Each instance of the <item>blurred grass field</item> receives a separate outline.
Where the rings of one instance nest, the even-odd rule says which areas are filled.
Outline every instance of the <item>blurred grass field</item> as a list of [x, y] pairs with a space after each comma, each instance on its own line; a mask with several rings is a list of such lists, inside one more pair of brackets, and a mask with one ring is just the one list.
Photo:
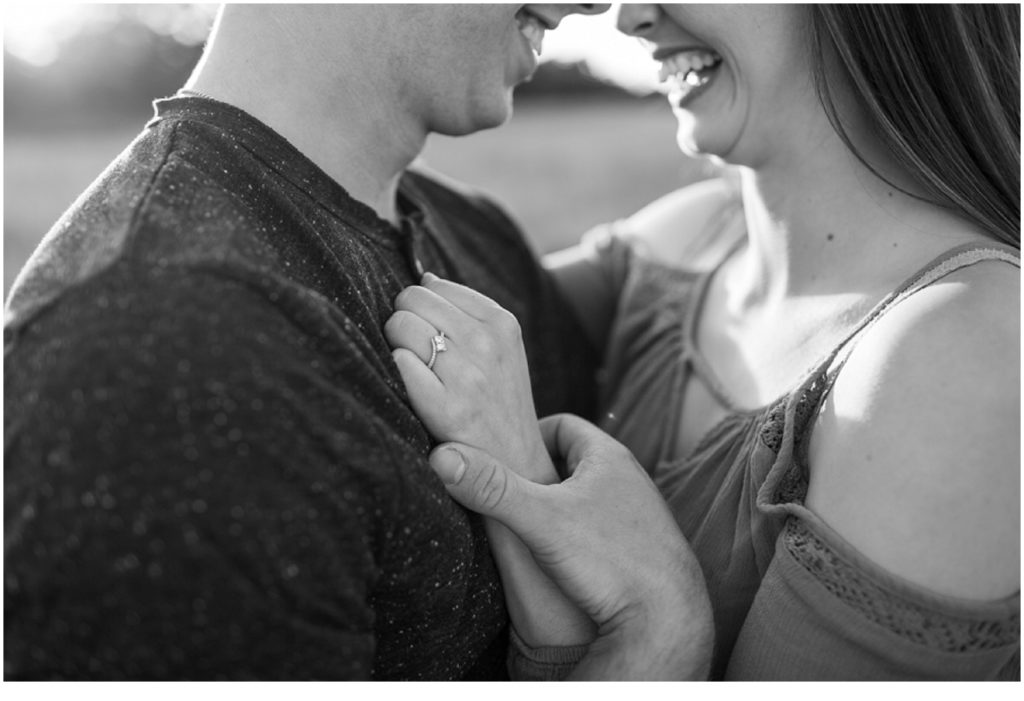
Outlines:
[[[627, 214], [676, 187], [713, 175], [710, 165], [681, 157], [674, 143], [675, 121], [663, 100], [618, 99], [585, 101], [541, 100], [517, 104], [515, 117], [504, 127], [461, 138], [431, 137], [423, 158], [433, 169], [474, 185], [497, 198], [522, 225], [537, 251], [543, 253], [570, 245], [592, 226]], [[20, 268], [56, 219], [135, 135], [142, 126], [142, 122], [107, 126], [102, 129], [37, 133], [4, 131], [4, 299]]]

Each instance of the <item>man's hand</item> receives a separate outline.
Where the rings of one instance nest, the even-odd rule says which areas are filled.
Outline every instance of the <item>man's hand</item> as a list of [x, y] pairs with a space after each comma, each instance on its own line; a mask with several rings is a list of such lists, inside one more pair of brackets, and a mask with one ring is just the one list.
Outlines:
[[700, 567], [657, 489], [626, 448], [583, 419], [563, 414], [541, 420], [541, 432], [550, 453], [564, 458], [568, 477], [561, 484], [543, 485], [527, 481], [492, 456], [461, 443], [438, 446], [429, 460], [453, 497], [463, 505], [503, 523], [525, 543], [540, 566], [598, 625], [598, 637], [573, 675], [582, 678], [633, 679], [701, 679], [707, 676], [714, 636], [711, 610]]

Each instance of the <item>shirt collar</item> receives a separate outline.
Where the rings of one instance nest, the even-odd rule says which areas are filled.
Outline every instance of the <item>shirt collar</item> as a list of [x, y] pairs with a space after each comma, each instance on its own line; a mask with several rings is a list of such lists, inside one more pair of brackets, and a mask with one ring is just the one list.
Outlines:
[[415, 198], [415, 188], [408, 187], [406, 175], [399, 183], [399, 213], [403, 220], [397, 228], [378, 216], [372, 208], [351, 196], [345, 189], [285, 138], [270, 127], [243, 110], [229, 104], [205, 97], [178, 95], [154, 101], [154, 116], [146, 126], [151, 127], [163, 121], [184, 120], [201, 123], [220, 132], [227, 139], [246, 151], [309, 196], [339, 219], [356, 224], [366, 234], [383, 243], [393, 246], [398, 244], [407, 231], [420, 231], [425, 224], [425, 216], [422, 206]]

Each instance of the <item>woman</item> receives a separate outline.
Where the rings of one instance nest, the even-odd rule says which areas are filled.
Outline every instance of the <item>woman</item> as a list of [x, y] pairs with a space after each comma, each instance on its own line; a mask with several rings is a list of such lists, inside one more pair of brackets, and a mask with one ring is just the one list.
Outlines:
[[[521, 670], [528, 674], [641, 676], [678, 668], [680, 676], [713, 679], [983, 679], [1019, 675], [1019, 6], [885, 6], [798, 6], [623, 5], [618, 27], [649, 42], [668, 82], [682, 150], [739, 167], [739, 186], [713, 181], [680, 191], [553, 260], [553, 270], [606, 356], [601, 427], [628, 448], [655, 482], [686, 540], [676, 535], [627, 452], [580, 421], [564, 417], [535, 425], [514, 323], [469, 290], [431, 277], [402, 293], [387, 330], [414, 406], [438, 438], [458, 445], [437, 451], [432, 461], [456, 498], [512, 527], [581, 612], [569, 610], [531, 577], [506, 578]], [[538, 487], [511, 475], [486, 455], [536, 482], [556, 482], [545, 448], [565, 458], [576, 475], [558, 486]], [[507, 538], [494, 546], [503, 574], [527, 569], [524, 552]], [[621, 643], [658, 638], [675, 641], [663, 660]], [[445, 349], [427, 344], [445, 332]]]

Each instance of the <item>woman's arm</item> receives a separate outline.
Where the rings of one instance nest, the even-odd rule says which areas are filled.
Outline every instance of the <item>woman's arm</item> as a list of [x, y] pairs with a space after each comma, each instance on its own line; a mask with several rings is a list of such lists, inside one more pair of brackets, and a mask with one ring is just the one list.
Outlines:
[[[395, 349], [394, 357], [407, 388], [414, 409], [432, 435], [439, 441], [458, 441], [490, 452], [526, 478], [546, 485], [559, 480], [538, 428], [524, 349], [517, 319], [490, 299], [468, 288], [427, 274], [422, 285], [405, 289], [396, 300], [396, 312], [385, 325], [385, 335]], [[503, 583], [510, 614], [518, 635], [531, 647], [562, 646], [588, 644], [595, 636], [593, 623], [542, 573], [521, 541], [497, 521], [488, 520], [486, 527]], [[446, 349], [436, 353], [430, 369], [430, 339], [444, 331]]]
[[738, 186], [724, 176], [691, 185], [668, 194], [646, 206], [627, 219], [599, 227], [586, 234], [580, 244], [545, 256], [543, 262], [570, 303], [595, 347], [604, 349], [622, 286], [625, 281], [632, 247], [663, 263], [697, 269], [719, 259], [735, 239], [726, 229], [738, 206]]
[[888, 312], [859, 340], [842, 369], [812, 433], [809, 456], [810, 482], [806, 505], [858, 551], [889, 572], [941, 594], [976, 600], [994, 599], [1020, 590], [1020, 383], [1019, 269], [993, 262], [973, 265], [911, 296]]

